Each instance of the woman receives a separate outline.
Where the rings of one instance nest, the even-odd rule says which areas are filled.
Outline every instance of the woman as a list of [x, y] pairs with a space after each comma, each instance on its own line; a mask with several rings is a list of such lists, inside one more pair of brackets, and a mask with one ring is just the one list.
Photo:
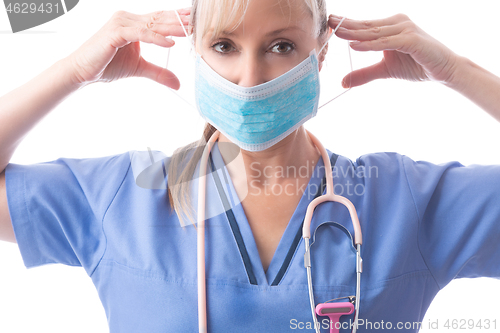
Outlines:
[[[145, 169], [139, 156], [124, 154], [100, 159], [78, 160], [62, 159], [44, 166], [7, 165], [21, 137], [48, 111], [71, 92], [94, 81], [108, 81], [132, 75], [148, 77], [176, 89], [180, 84], [172, 73], [143, 61], [137, 54], [137, 40], [168, 47], [173, 44], [161, 36], [184, 35], [173, 12], [142, 16], [121, 12], [81, 48], [35, 80], [1, 99], [3, 121], [9, 128], [2, 128], [2, 168], [7, 167], [2, 179], [2, 239], [17, 241], [27, 267], [53, 262], [83, 266], [96, 285], [107, 313], [111, 331], [196, 331], [196, 302], [195, 229], [177, 227], [183, 215], [182, 192], [170, 183], [172, 172], [179, 171], [174, 158], [169, 159], [169, 192], [140, 188], [135, 171]], [[497, 186], [500, 176], [499, 167], [467, 168], [452, 163], [440, 166], [416, 162], [397, 154], [368, 154], [355, 162], [328, 152], [339, 173], [333, 180], [357, 208], [364, 234], [364, 267], [360, 318], [373, 323], [411, 323], [420, 321], [434, 295], [455, 276], [498, 276], [498, 228]], [[213, 214], [207, 222], [207, 291], [209, 331], [287, 331], [311, 325], [300, 228], [312, 188], [319, 190], [324, 173], [323, 162], [302, 126], [265, 150], [240, 150], [244, 168], [230, 165], [221, 144], [213, 149], [213, 166], [227, 172], [241, 202], [221, 214]], [[211, 68], [228, 81], [242, 87], [252, 87], [273, 80], [305, 60], [315, 48], [320, 69], [324, 53], [319, 52], [330, 29], [336, 29], [341, 19], [321, 13], [322, 2], [306, 1], [283, 2], [252, 0], [246, 5], [220, 8], [235, 8], [236, 22], [228, 19], [229, 26], [213, 27], [219, 36], [210, 35], [212, 16], [217, 23], [232, 15], [209, 15], [215, 4], [206, 1], [193, 4], [196, 51]], [[388, 19], [368, 22], [344, 21], [336, 33], [341, 38], [361, 41], [351, 46], [355, 50], [387, 50], [382, 64], [353, 73], [344, 80], [354, 86], [385, 77], [440, 81], [464, 94], [500, 120], [496, 92], [500, 79], [452, 52], [420, 30], [407, 17], [399, 15]], [[355, 294], [355, 278], [349, 234], [353, 233], [348, 214], [337, 204], [327, 203], [317, 209], [311, 229], [319, 231], [312, 259], [317, 264], [313, 274], [317, 303]], [[274, 172], [281, 170], [298, 170], [306, 165], [306, 177]], [[224, 194], [213, 184], [207, 188], [208, 199]], [[187, 26], [190, 10], [180, 10], [180, 20]], [[334, 219], [344, 227], [320, 226], [322, 222]], [[29, 215], [43, 223], [30, 225], [24, 217]], [[267, 189], [289, 189], [276, 195]], [[42, 87], [47, 80], [59, 83], [54, 86]], [[232, 142], [221, 132], [219, 142]], [[205, 142], [214, 130], [207, 126]], [[29, 184], [28, 194], [19, 191]], [[333, 265], [320, 265], [330, 259]], [[358, 330], [371, 330], [363, 324]], [[345, 323], [354, 315], [343, 317]]]

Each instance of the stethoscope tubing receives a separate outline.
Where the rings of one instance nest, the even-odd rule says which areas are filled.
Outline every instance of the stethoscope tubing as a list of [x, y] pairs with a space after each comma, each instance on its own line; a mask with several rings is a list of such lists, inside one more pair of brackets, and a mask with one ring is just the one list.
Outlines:
[[217, 129], [210, 138], [203, 152], [200, 162], [200, 167], [198, 197], [198, 207], [197, 230], [197, 259], [198, 291], [198, 306], [199, 328], [199, 333], [207, 333], [207, 320], [206, 297], [205, 265], [205, 219], [206, 177], [207, 173], [206, 172], [209, 154], [215, 142], [219, 137], [220, 132]]
[[[357, 328], [357, 322], [359, 315], [360, 291], [360, 275], [362, 271], [361, 247], [362, 241], [362, 237], [360, 225], [356, 210], [351, 201], [344, 197], [335, 195], [333, 191], [333, 178], [332, 173], [327, 171], [332, 169], [328, 153], [321, 143], [316, 137], [306, 130], [307, 133], [313, 143], [320, 152], [325, 166], [325, 175], [327, 186], [326, 194], [314, 199], [308, 206], [303, 226], [303, 236], [305, 243], [305, 248], [304, 263], [306, 268], [310, 301], [314, 325], [317, 333], [319, 333], [319, 327], [316, 316], [312, 283], [310, 252], [310, 228], [313, 211], [319, 204], [329, 201], [333, 201], [338, 202], [346, 206], [349, 211], [353, 226], [355, 235], [354, 239], [356, 246], [356, 271], [357, 275], [355, 307], [356, 307], [353, 331], [355, 333]], [[207, 333], [206, 283], [205, 252], [205, 209], [207, 165], [210, 152], [213, 146], [219, 137], [220, 132], [216, 130], [209, 139], [203, 153], [200, 161], [198, 195], [197, 240], [198, 314], [199, 333]]]
[[333, 185], [333, 177], [332, 172], [327, 172], [333, 169], [330, 161], [327, 151], [318, 139], [313, 134], [306, 130], [306, 131], [313, 143], [320, 152], [324, 163], [326, 184], [327, 187], [326, 194], [316, 198], [308, 205], [304, 221], [302, 230], [305, 247], [304, 264], [307, 272], [308, 288], [313, 322], [316, 332], [320, 333], [320, 329], [315, 312], [315, 307], [312, 280], [310, 252], [309, 240], [311, 235], [311, 223], [313, 212], [318, 205], [324, 202], [332, 201], [340, 203], [348, 209], [354, 229], [354, 242], [356, 245], [356, 293], [355, 306], [356, 308], [353, 329], [352, 333], [356, 333], [359, 315], [360, 295], [360, 283], [362, 268], [361, 250], [362, 240], [362, 234], [359, 219], [355, 208], [351, 201], [344, 197], [334, 194]]

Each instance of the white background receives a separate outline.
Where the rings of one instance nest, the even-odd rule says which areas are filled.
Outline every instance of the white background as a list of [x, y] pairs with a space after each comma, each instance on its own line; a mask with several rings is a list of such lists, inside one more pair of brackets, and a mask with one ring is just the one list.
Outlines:
[[[365, 153], [392, 151], [407, 155], [415, 160], [425, 160], [437, 163], [457, 160], [464, 164], [500, 164], [500, 124], [463, 96], [437, 83], [414, 83], [395, 80], [381, 80], [353, 89], [318, 112], [317, 117], [306, 123], [306, 128], [316, 135], [329, 150], [354, 159]], [[10, 162], [17, 163], [34, 163], [65, 157], [95, 157], [121, 153], [132, 149], [145, 150], [150, 147], [169, 155], [176, 148], [198, 139], [204, 126], [201, 118], [163, 86], [144, 78], [130, 78], [109, 84], [99, 83], [88, 86], [72, 95], [48, 115], [22, 142]], [[24, 266], [17, 245], [9, 243], [0, 243], [0, 332], [108, 332], [105, 314], [93, 285], [83, 269], [56, 265], [50, 265], [28, 270]], [[162, 9], [182, 8], [191, 5], [189, 0], [164, 1], [82, 0], [72, 11], [53, 21], [20, 33], [12, 34], [5, 9], [0, 6], [0, 96], [28, 81], [58, 60], [68, 56], [98, 30], [117, 9], [142, 14]], [[435, 1], [358, 0], [329, 2], [329, 12], [355, 19], [377, 19], [404, 12], [424, 30], [456, 52], [500, 76], [500, 64], [498, 60], [498, 0], [458, 1], [445, 0]], [[495, 319], [500, 332], [500, 280], [481, 278], [454, 281], [441, 291], [426, 314], [424, 328], [431, 321], [439, 320], [441, 326], [446, 319]], [[186, 44], [181, 41], [172, 49], [169, 68], [179, 75], [183, 89], [180, 93], [189, 97], [192, 66]], [[142, 44], [143, 56], [148, 60], [162, 66], [166, 64], [167, 50], [154, 45]], [[354, 68], [370, 65], [381, 59], [381, 53], [352, 53]], [[348, 71], [347, 62], [330, 57], [328, 69], [336, 75]], [[327, 86], [322, 95], [334, 97], [334, 92], [341, 91], [339, 78], [334, 86]]]

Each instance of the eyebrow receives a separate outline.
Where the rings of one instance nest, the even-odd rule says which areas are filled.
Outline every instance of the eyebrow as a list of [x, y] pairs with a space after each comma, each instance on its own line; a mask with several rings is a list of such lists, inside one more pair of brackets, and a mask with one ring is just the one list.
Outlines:
[[[290, 26], [292, 27], [283, 28], [272, 31], [265, 34], [265, 37], [269, 37], [277, 35], [286, 31], [301, 30], [299, 31], [305, 32], [301, 27], [297, 26]], [[222, 31], [221, 34], [222, 35], [229, 36], [233, 36], [238, 37], [238, 34], [233, 31], [231, 32], [226, 31]], [[213, 28], [212, 28], [207, 31], [209, 32], [213, 31]]]
[[306, 32], [303, 29], [298, 26], [291, 26], [293, 27], [284, 28], [276, 30], [273, 31], [266, 34], [265, 36], [267, 37], [276, 35], [289, 30], [299, 30], [303, 32]]

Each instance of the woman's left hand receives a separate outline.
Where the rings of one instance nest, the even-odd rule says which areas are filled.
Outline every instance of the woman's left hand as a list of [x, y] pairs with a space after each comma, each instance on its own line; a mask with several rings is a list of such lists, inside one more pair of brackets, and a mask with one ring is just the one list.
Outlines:
[[[411, 81], [420, 81], [431, 80], [449, 84], [454, 76], [459, 56], [435, 39], [423, 31], [404, 14], [399, 14], [388, 18], [379, 20], [358, 21], [349, 19], [344, 20], [336, 33], [339, 38], [355, 41], [350, 43], [352, 49], [359, 51], [383, 51], [384, 57], [380, 62], [371, 66], [354, 71], [346, 76], [342, 83], [344, 87], [352, 87], [361, 85], [376, 79], [392, 78], [403, 79]], [[335, 29], [342, 18], [331, 14], [328, 21], [330, 28]]]

